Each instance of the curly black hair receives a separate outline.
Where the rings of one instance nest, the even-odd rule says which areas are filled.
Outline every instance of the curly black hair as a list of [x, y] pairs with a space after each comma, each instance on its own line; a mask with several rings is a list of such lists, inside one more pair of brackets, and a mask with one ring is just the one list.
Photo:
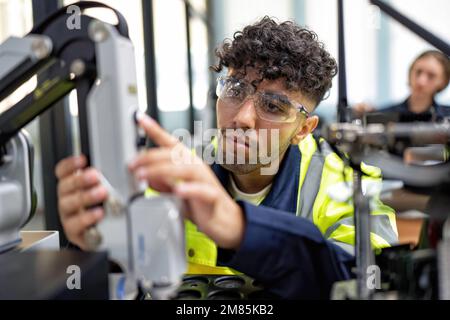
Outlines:
[[214, 50], [219, 62], [211, 68], [217, 72], [223, 71], [223, 67], [237, 69], [245, 75], [247, 67], [255, 68], [261, 77], [259, 81], [264, 79], [273, 80], [284, 77], [287, 90], [299, 90], [317, 104], [322, 100], [325, 94], [331, 87], [333, 78], [337, 73], [337, 65], [335, 60], [325, 49], [323, 43], [319, 41], [316, 33], [291, 21], [279, 23], [266, 16], [255, 24], [247, 26], [241, 31], [234, 32], [233, 39], [226, 39]]

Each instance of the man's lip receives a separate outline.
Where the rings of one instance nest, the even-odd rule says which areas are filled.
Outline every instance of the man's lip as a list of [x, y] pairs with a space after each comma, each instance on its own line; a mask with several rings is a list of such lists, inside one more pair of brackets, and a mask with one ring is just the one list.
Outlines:
[[233, 142], [237, 144], [246, 145], [244, 146], [249, 147], [249, 143], [244, 140], [240, 139], [239, 139], [236, 137], [231, 136], [231, 137], [229, 136], [227, 137], [226, 138], [226, 139]]

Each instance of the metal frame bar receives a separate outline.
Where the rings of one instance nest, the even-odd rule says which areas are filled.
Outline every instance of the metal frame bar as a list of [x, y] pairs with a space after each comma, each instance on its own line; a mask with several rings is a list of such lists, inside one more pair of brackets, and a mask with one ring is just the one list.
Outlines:
[[159, 112], [157, 98], [157, 90], [156, 67], [155, 56], [154, 35], [153, 0], [142, 0], [142, 8], [144, 36], [144, 47], [145, 67], [147, 95], [147, 114], [159, 122]]
[[395, 9], [391, 6], [384, 2], [380, 0], [370, 0], [370, 3], [377, 6], [387, 15], [424, 40], [443, 52], [445, 54], [449, 56], [450, 54], [450, 45], [445, 41], [435, 35], [424, 28]]
[[[207, 0], [207, 20], [209, 24], [208, 37], [208, 44], [210, 55], [210, 60], [209, 65], [212, 65], [216, 63], [216, 57], [214, 53], [214, 50], [218, 43], [223, 40], [224, 28], [224, 2], [221, 0]], [[210, 72], [210, 79], [209, 92], [212, 110], [211, 115], [212, 121], [211, 126], [215, 128], [217, 127], [216, 118], [216, 107], [217, 97], [215, 93], [216, 85], [216, 75], [214, 72]]]
[[337, 6], [338, 14], [338, 63], [339, 67], [338, 78], [338, 94], [337, 117], [338, 122], [349, 122], [349, 117], [347, 95], [346, 63], [345, 46], [345, 42], [344, 23], [345, 25], [344, 15], [343, 0], [338, 0]]
[[[46, 229], [59, 231], [60, 239], [60, 243], [62, 247], [67, 245], [68, 241], [64, 233], [58, 213], [57, 190], [57, 180], [54, 171], [57, 162], [66, 157], [72, 154], [72, 132], [71, 117], [67, 98], [65, 98], [40, 117], [39, 122], [39, 129], [41, 148], [44, 203], [45, 209], [45, 221]], [[60, 1], [56, 0], [32, 0], [33, 19], [36, 25], [50, 14], [60, 8]]]
[[[391, 34], [390, 26], [388, 22], [388, 17], [382, 15], [380, 10], [380, 29], [377, 33], [377, 95], [376, 100], [379, 106], [385, 105], [389, 102], [388, 97], [391, 97], [391, 63], [389, 55], [390, 53], [390, 48]], [[383, 66], [382, 68], [379, 66]]]
[[185, 12], [186, 44], [186, 55], [188, 72], [189, 100], [189, 125], [190, 133], [193, 134], [194, 130], [195, 112], [194, 108], [193, 95], [193, 70], [191, 52], [191, 29], [190, 25], [191, 17], [191, 6], [188, 0], [184, 1]]

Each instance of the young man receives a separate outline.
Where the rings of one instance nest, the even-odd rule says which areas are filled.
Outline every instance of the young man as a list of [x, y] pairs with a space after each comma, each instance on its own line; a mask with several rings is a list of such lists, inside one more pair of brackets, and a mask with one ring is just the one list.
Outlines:
[[[165, 131], [153, 119], [143, 116], [138, 120], [148, 135], [159, 147], [147, 150], [130, 163], [130, 170], [140, 179], [146, 180], [155, 191], [173, 193], [185, 200], [188, 208], [186, 218], [193, 222], [186, 225], [186, 251], [189, 261], [189, 273], [209, 274], [242, 272], [261, 281], [265, 287], [283, 298], [328, 298], [332, 283], [350, 277], [348, 265], [352, 260], [354, 234], [352, 201], [341, 194], [346, 185], [344, 180], [351, 181], [352, 173], [324, 141], [317, 143], [311, 134], [320, 120], [311, 114], [331, 86], [331, 81], [337, 72], [336, 62], [317, 40], [316, 34], [291, 22], [278, 23], [266, 17], [236, 33], [233, 40], [227, 40], [215, 51], [220, 62], [213, 68], [218, 72], [226, 67], [228, 73], [218, 81], [217, 122], [220, 133], [217, 142], [217, 155], [232, 156], [233, 161], [209, 166]], [[59, 179], [58, 194], [61, 220], [69, 240], [84, 249], [83, 230], [102, 219], [103, 209], [86, 209], [107, 199], [107, 191], [100, 185], [98, 173], [92, 168], [85, 168], [86, 162], [82, 156], [62, 160], [55, 170]], [[397, 241], [394, 212], [375, 198], [372, 202], [372, 243], [374, 248], [383, 248]], [[252, 145], [262, 146], [262, 133], [264, 129], [275, 134], [270, 136], [269, 156], [264, 159], [258, 156], [256, 162], [250, 162]], [[191, 161], [174, 163], [173, 154], [175, 147]], [[379, 170], [366, 166], [362, 170], [372, 175], [366, 179], [379, 180]], [[239, 152], [244, 155], [244, 163], [237, 161]], [[274, 163], [279, 165], [278, 170], [268, 170]]]

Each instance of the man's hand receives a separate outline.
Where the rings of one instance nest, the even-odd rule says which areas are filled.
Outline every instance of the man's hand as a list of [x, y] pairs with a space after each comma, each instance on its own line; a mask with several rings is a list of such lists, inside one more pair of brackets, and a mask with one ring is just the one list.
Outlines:
[[130, 163], [129, 168], [138, 179], [147, 181], [151, 187], [157, 191], [173, 193], [186, 201], [187, 209], [185, 216], [198, 226], [199, 230], [203, 232], [215, 241], [217, 245], [223, 248], [238, 248], [242, 240], [245, 227], [245, 220], [242, 210], [236, 202], [229, 196], [212, 171], [201, 159], [194, 155], [185, 146], [159, 126], [154, 120], [145, 115], [141, 115], [138, 120], [140, 125], [145, 131], [150, 139], [160, 147], [144, 151]]
[[[199, 158], [195, 156], [175, 138], [162, 129], [155, 121], [145, 115], [138, 121], [149, 137], [160, 147], [147, 150], [138, 155], [130, 164], [130, 169], [139, 179], [147, 181], [151, 187], [157, 191], [173, 193], [185, 200], [188, 208], [184, 215], [196, 224], [198, 228], [216, 242], [222, 248], [237, 248], [241, 244], [245, 227], [245, 220], [242, 210], [224, 189], [210, 168]], [[104, 217], [104, 210], [100, 207], [93, 207], [107, 200], [108, 192], [100, 183], [100, 173], [93, 168], [86, 168], [86, 160], [84, 156], [67, 158], [59, 162], [55, 171], [58, 181], [58, 208], [63, 227], [69, 240], [83, 249], [87, 248], [83, 236], [85, 231]]]
[[92, 168], [86, 168], [86, 159], [84, 156], [67, 158], [59, 162], [55, 170], [55, 173], [58, 179], [58, 206], [60, 218], [68, 240], [75, 244], [81, 248], [86, 250], [86, 245], [83, 236], [85, 231], [100, 220], [104, 214], [102, 207], [92, 207], [105, 201], [108, 195], [107, 191], [100, 183], [99, 172]]

